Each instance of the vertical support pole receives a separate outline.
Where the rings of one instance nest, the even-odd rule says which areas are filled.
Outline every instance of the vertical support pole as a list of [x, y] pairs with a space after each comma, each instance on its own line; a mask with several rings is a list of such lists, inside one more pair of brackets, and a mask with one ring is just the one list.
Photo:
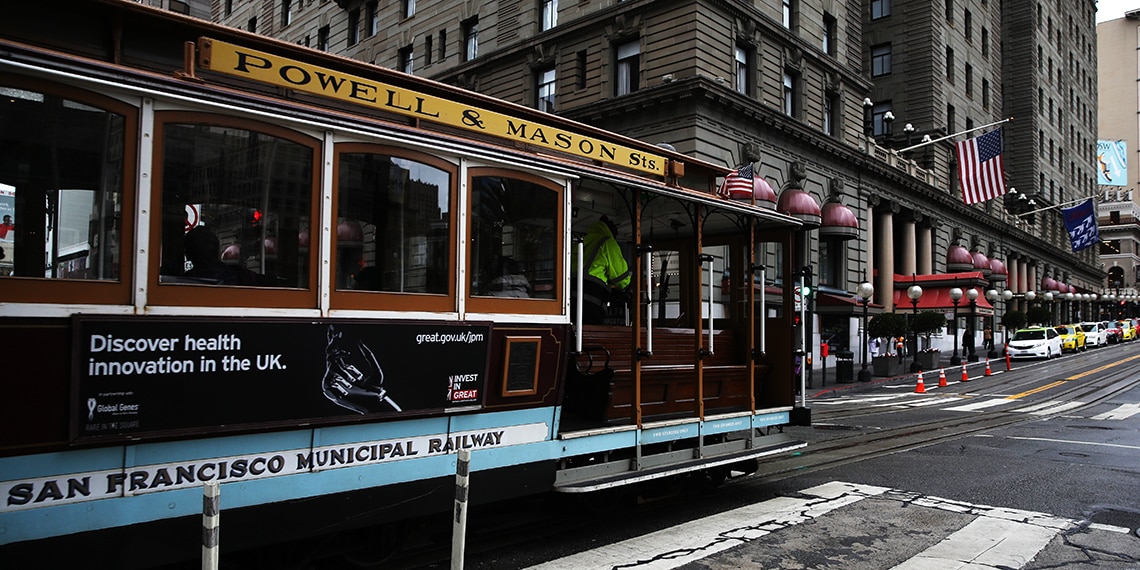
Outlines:
[[202, 570], [217, 570], [219, 566], [220, 503], [220, 491], [219, 484], [215, 481], [204, 483], [202, 542]]
[[575, 351], [580, 354], [582, 350], [583, 326], [583, 311], [584, 275], [588, 269], [583, 266], [584, 258], [584, 242], [579, 240], [576, 244], [577, 267], [578, 271], [575, 277], [576, 281], [577, 302], [574, 308], [575, 312], [575, 322], [576, 340]]
[[798, 287], [800, 294], [801, 301], [800, 306], [800, 347], [801, 345], [800, 379], [801, 407], [807, 408], [806, 382], [807, 376], [807, 355], [811, 352], [807, 344], [806, 332], [807, 328], [806, 319], [806, 314], [807, 296], [802, 294], [804, 282], [802, 274], [798, 279], [799, 280]]
[[465, 545], [465, 537], [467, 518], [469, 486], [470, 449], [459, 449], [457, 455], [455, 514], [453, 524], [453, 538], [451, 564], [451, 570], [462, 570], [464, 565]]

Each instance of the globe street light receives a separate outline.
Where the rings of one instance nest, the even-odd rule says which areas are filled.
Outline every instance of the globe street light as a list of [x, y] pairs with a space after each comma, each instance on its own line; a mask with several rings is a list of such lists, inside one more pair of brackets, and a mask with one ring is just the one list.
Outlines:
[[860, 373], [858, 378], [860, 382], [869, 382], [871, 379], [871, 371], [867, 369], [868, 349], [868, 339], [867, 328], [868, 306], [871, 301], [874, 291], [873, 285], [869, 281], [865, 281], [858, 286], [857, 295], [861, 300], [863, 307], [863, 312], [862, 317], [863, 321], [862, 348], [862, 363]]
[[923, 293], [922, 288], [916, 284], [914, 275], [912, 273], [912, 285], [907, 289], [907, 294], [911, 301], [914, 313], [914, 322], [912, 322], [913, 348], [912, 355], [911, 372], [918, 372], [918, 364], [917, 360], [918, 346], [918, 339], [915, 327], [917, 323], [917, 306], [919, 299]]
[[963, 294], [962, 288], [954, 287], [949, 291], [949, 295], [954, 308], [953, 313], [953, 325], [954, 349], [950, 363], [955, 366], [961, 365], [961, 359], [958, 354], [959, 345], [958, 340], [958, 306]]
[[968, 356], [967, 358], [969, 362], [978, 362], [978, 357], [975, 351], [975, 340], [976, 312], [977, 300], [979, 293], [975, 286], [966, 291], [966, 296], [971, 305], [971, 311], [970, 320], [966, 328], [967, 331], [970, 335], [970, 343], [966, 345], [964, 350], [968, 350]]

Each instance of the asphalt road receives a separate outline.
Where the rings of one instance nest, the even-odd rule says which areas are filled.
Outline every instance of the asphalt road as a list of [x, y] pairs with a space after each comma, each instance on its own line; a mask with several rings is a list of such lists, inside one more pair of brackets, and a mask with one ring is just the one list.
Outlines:
[[[541, 521], [532, 526], [534, 539], [502, 549], [474, 549], [466, 568], [896, 568], [1140, 568], [1140, 341], [1097, 349], [1046, 362], [1016, 362], [1008, 373], [1002, 361], [985, 377], [982, 364], [969, 367], [969, 382], [961, 383], [959, 369], [949, 372], [947, 387], [938, 387], [938, 371], [924, 375], [924, 393], [916, 393], [916, 378], [908, 377], [816, 393], [810, 400], [814, 425], [790, 430], [810, 443], [805, 453], [765, 464], [759, 474], [732, 480], [715, 491], [690, 490], [658, 500], [606, 501], [593, 517], [583, 513], [572, 532], [542, 533]], [[551, 516], [551, 522], [572, 516], [569, 510]]]

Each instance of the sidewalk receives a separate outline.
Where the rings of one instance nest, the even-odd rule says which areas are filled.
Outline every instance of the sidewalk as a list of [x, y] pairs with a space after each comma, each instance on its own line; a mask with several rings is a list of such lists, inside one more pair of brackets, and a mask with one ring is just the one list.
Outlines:
[[[909, 372], [911, 359], [906, 358], [904, 367], [906, 371], [894, 376], [872, 376], [870, 381], [864, 382], [857, 381], [862, 366], [855, 366], [853, 382], [839, 383], [835, 381], [836, 371], [834, 367], [828, 367], [827, 384], [821, 386], [822, 370], [813, 370], [813, 382], [807, 389], [808, 399], [824, 398], [864, 391], [884, 386], [916, 383], [918, 374]], [[986, 364], [987, 352], [977, 351], [978, 362], [968, 362], [965, 357], [960, 357], [963, 363], [956, 365], [951, 364], [952, 355], [944, 354], [939, 367], [932, 370], [923, 370], [925, 384], [938, 383], [939, 369], [945, 370], [947, 378], [958, 379], [961, 375], [962, 364], [966, 365], [968, 375], [974, 375], [983, 370]], [[996, 345], [995, 350], [999, 356], [994, 358], [989, 358], [991, 370], [1005, 369], [1004, 345]]]

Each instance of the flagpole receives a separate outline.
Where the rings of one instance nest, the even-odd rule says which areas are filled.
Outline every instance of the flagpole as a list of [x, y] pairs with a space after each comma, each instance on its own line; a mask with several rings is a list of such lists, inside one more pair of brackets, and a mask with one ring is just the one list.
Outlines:
[[1062, 203], [1041, 208], [1027, 212], [1014, 215], [1018, 218], [1032, 214], [1057, 208], [1061, 208], [1070, 205], [1086, 201], [1091, 198], [1095, 198], [1099, 197], [1099, 193], [1098, 193], [1067, 202]]
[[937, 139], [929, 140], [921, 142], [920, 143], [897, 151], [899, 153], [904, 153], [924, 146], [969, 133], [1001, 124], [1007, 122], [1012, 121], [1014, 117], [1008, 117], [1008, 118], [988, 124], [941, 137]]

